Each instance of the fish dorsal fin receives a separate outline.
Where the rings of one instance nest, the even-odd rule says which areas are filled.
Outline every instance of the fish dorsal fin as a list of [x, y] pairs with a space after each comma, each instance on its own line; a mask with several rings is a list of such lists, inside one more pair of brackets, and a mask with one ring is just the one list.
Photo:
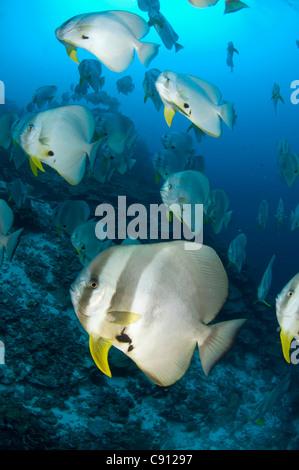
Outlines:
[[[86, 141], [90, 142], [94, 134], [95, 127], [95, 123], [93, 115], [89, 108], [85, 106], [77, 105], [69, 105], [63, 108], [63, 113], [66, 119], [71, 121], [73, 126], [76, 126], [76, 130], [80, 131]], [[58, 117], [61, 113], [59, 108], [57, 109]]]
[[109, 148], [114, 152], [118, 154], [121, 154], [124, 150], [125, 144], [125, 140], [119, 136], [115, 135], [117, 136], [112, 136], [111, 139], [110, 137], [106, 143]]
[[164, 113], [165, 119], [169, 127], [171, 126], [172, 120], [176, 112], [174, 108], [165, 106], [164, 111]]
[[178, 263], [188, 263], [188, 269], [192, 276], [196, 281], [198, 285], [198, 296], [202, 299], [200, 302], [200, 320], [206, 323], [211, 322], [215, 317], [223, 305], [228, 295], [228, 277], [221, 261], [218, 255], [212, 248], [205, 245], [201, 245], [191, 242], [184, 242], [185, 249], [179, 251], [175, 245], [179, 242], [172, 242], [173, 249]]
[[112, 12], [108, 12], [113, 15], [117, 20], [125, 24], [132, 32], [137, 39], [141, 39], [142, 38], [149, 32], [150, 28], [146, 21], [141, 17], [135, 14], [129, 12], [123, 11], [110, 11]]
[[89, 342], [90, 351], [93, 359], [100, 370], [105, 374], [110, 377], [112, 376], [109, 366], [108, 359], [108, 353], [112, 343], [110, 340], [100, 337], [96, 339], [90, 335]]
[[210, 83], [199, 78], [191, 75], [186, 75], [186, 77], [187, 77], [201, 87], [205, 92], [213, 103], [217, 105], [219, 104], [222, 98], [222, 96], [220, 90], [214, 85], [210, 84]]

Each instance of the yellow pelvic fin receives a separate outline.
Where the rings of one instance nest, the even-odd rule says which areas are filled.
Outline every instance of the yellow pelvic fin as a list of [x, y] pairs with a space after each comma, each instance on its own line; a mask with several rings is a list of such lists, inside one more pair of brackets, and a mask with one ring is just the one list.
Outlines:
[[165, 106], [164, 111], [164, 113], [165, 119], [169, 127], [171, 126], [172, 120], [176, 112], [174, 108], [170, 108]]
[[66, 49], [67, 53], [72, 60], [77, 63], [80, 63], [77, 57], [77, 47], [70, 44], [65, 44]]
[[141, 319], [141, 315], [134, 313], [130, 312], [126, 312], [117, 311], [113, 312], [108, 312], [111, 317], [111, 318], [110, 322], [119, 325], [128, 325], [136, 322], [140, 320]]
[[293, 338], [293, 335], [289, 332], [285, 332], [282, 328], [281, 331], [280, 335], [283, 353], [285, 359], [289, 364], [290, 362], [290, 354], [289, 356], [290, 345]]
[[38, 175], [37, 168], [32, 159], [31, 158], [29, 159], [30, 167], [34, 175], [35, 176], [37, 177]]
[[30, 159], [31, 159], [35, 166], [43, 172], [45, 172], [45, 171], [40, 160], [38, 158], [31, 155], [30, 154]]
[[254, 421], [255, 423], [256, 424], [262, 426], [264, 426], [266, 424], [259, 418]]
[[155, 174], [155, 180], [157, 184], [159, 183], [160, 179], [160, 175], [157, 171]]
[[76, 250], [79, 256], [83, 259], [84, 259], [84, 258], [80, 250], [76, 248]]
[[111, 373], [108, 362], [108, 353], [112, 343], [110, 340], [100, 337], [96, 339], [91, 336], [89, 338], [89, 345], [91, 354], [93, 359], [100, 370], [105, 374], [110, 377], [112, 376]]
[[56, 229], [59, 235], [61, 236], [62, 235], [61, 228], [60, 226], [56, 226]]
[[169, 221], [171, 224], [172, 220], [172, 212], [171, 211], [167, 211], [168, 222]]

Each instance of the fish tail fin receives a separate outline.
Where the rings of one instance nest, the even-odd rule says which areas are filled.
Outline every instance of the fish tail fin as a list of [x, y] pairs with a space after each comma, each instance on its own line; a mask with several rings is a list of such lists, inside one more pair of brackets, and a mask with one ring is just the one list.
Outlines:
[[157, 56], [159, 49], [160, 45], [153, 43], [144, 42], [140, 42], [140, 44], [136, 50], [138, 56], [140, 61], [146, 67], [148, 67], [151, 61]]
[[239, 0], [235, 0], [235, 1], [230, 2], [230, 4], [227, 4], [226, 2], [225, 14], [237, 11], [243, 8], [250, 8], [246, 4]]
[[11, 261], [12, 258], [18, 245], [20, 236], [23, 230], [23, 228], [16, 231], [7, 237], [5, 245], [6, 252], [8, 260]]
[[102, 143], [102, 138], [101, 138], [95, 142], [91, 144], [91, 148], [89, 154], [88, 154], [90, 162], [91, 169], [93, 169], [95, 160], [96, 158], [98, 149]]
[[175, 53], [176, 53], [180, 50], [184, 48], [185, 47], [177, 43], [174, 44], [175, 48]]
[[205, 375], [208, 375], [210, 371], [216, 364], [228, 351], [232, 346], [235, 339], [240, 329], [246, 321], [246, 319], [238, 319], [227, 321], [212, 325], [209, 327], [209, 333], [203, 344], [199, 345], [199, 353], [201, 362]]
[[233, 127], [234, 108], [234, 104], [230, 102], [227, 102], [227, 103], [220, 105], [218, 109], [218, 113], [220, 117], [232, 131]]

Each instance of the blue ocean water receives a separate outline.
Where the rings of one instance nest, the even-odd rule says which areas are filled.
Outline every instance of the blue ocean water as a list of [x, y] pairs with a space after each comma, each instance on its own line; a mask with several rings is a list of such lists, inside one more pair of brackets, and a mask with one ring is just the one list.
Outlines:
[[[116, 201], [116, 195], [127, 195], [131, 202], [158, 202], [160, 185], [156, 183], [151, 159], [162, 146], [160, 137], [169, 131], [162, 109], [158, 112], [149, 99], [145, 104], [142, 84], [146, 69], [136, 57], [128, 69], [121, 73], [113, 72], [103, 65], [104, 91], [120, 100], [120, 111], [133, 121], [140, 140], [146, 143], [148, 154], [139, 154], [134, 169], [102, 185], [86, 178], [76, 187], [71, 187], [51, 170], [35, 179], [26, 161], [18, 171], [9, 159], [10, 151], [1, 150], [0, 179], [9, 184], [18, 177], [31, 188], [30, 203], [21, 208], [14, 207], [16, 229], [25, 226], [24, 233], [11, 263], [5, 260], [1, 269], [1, 312], [0, 339], [5, 343], [6, 363], [0, 366], [0, 417], [1, 449], [249, 449], [298, 449], [297, 366], [286, 363], [282, 354], [275, 312], [275, 298], [284, 286], [298, 271], [298, 230], [290, 231], [289, 216], [299, 202], [299, 181], [291, 189], [279, 178], [277, 162], [278, 141], [286, 138], [293, 154], [299, 147], [298, 121], [299, 107], [291, 103], [291, 83], [298, 78], [299, 50], [297, 46], [299, 10], [296, 0], [247, 0], [248, 7], [235, 13], [224, 15], [224, 0], [212, 8], [196, 9], [186, 0], [160, 0], [160, 9], [178, 35], [183, 48], [178, 52], [166, 49], [153, 27], [145, 39], [162, 45], [149, 67], [198, 76], [218, 86], [224, 99], [234, 103], [238, 121], [232, 132], [224, 125], [220, 139], [207, 136], [199, 144], [192, 133], [195, 149], [205, 157], [207, 175], [213, 189], [222, 188], [228, 194], [233, 215], [231, 224], [218, 235], [213, 234], [210, 225], [204, 227], [204, 240], [219, 252], [235, 290], [222, 312], [230, 318], [249, 318], [234, 347], [207, 380], [203, 375], [198, 358], [193, 358], [192, 367], [178, 383], [166, 388], [155, 386], [133, 365], [116, 363], [112, 379], [106, 378], [95, 366], [89, 354], [87, 336], [77, 320], [70, 304], [68, 289], [82, 267], [66, 238], [59, 238], [52, 223], [51, 214], [56, 204], [68, 198]], [[36, 89], [45, 85], [57, 85], [59, 96], [79, 81], [78, 65], [70, 60], [63, 46], [55, 37], [55, 29], [68, 19], [78, 14], [108, 10], [124, 10], [135, 13], [148, 20], [147, 13], [140, 10], [135, 0], [38, 1], [2, 0], [0, 7], [0, 27], [2, 33], [0, 79], [5, 83], [5, 112], [9, 110], [9, 101], [21, 113], [29, 103]], [[248, 416], [288, 371], [292, 373], [291, 388], [266, 415], [263, 426], [248, 420]], [[227, 250], [232, 239], [241, 232], [247, 235], [246, 260], [241, 276], [228, 269]], [[261, 278], [273, 254], [277, 255], [268, 300], [272, 307], [253, 304]], [[265, 231], [257, 228], [258, 207], [263, 198], [269, 202], [269, 220]], [[128, 96], [117, 93], [116, 80], [130, 74], [136, 87]], [[274, 217], [280, 197], [284, 203], [287, 217], [284, 228], [278, 227]], [[191, 122], [177, 112], [170, 130], [186, 132]], [[234, 56], [234, 72], [226, 64], [226, 48], [231, 40], [240, 53]], [[285, 103], [279, 102], [276, 114], [271, 100], [272, 86], [277, 82]], [[91, 53], [78, 49], [78, 60], [94, 58]], [[169, 408], [174, 407], [173, 417], [169, 417]]]

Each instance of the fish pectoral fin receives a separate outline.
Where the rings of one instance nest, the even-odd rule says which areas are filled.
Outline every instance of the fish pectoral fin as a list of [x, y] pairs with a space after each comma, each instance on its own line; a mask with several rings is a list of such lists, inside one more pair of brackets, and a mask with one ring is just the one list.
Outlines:
[[110, 317], [110, 322], [115, 324], [124, 326], [127, 325], [134, 323], [140, 320], [141, 319], [141, 315], [134, 313], [130, 312], [118, 311], [112, 311], [108, 313]]
[[164, 112], [164, 116], [167, 123], [170, 128], [171, 126], [172, 120], [176, 112], [177, 111], [173, 108], [167, 107], [165, 105]]
[[80, 63], [77, 57], [77, 47], [70, 44], [65, 44], [66, 49], [67, 53], [72, 60], [77, 63]]
[[109, 366], [108, 361], [108, 353], [112, 343], [110, 340], [100, 337], [96, 339], [90, 335], [89, 340], [89, 345], [91, 354], [94, 361], [99, 369], [105, 374], [110, 377], [112, 376]]
[[41, 137], [40, 136], [39, 141], [42, 145], [49, 145], [50, 141], [51, 140], [47, 137]]
[[281, 330], [280, 337], [282, 346], [283, 354], [285, 359], [289, 364], [290, 362], [290, 354], [289, 356], [290, 345], [293, 338], [293, 336], [290, 332], [284, 331], [282, 328]]

